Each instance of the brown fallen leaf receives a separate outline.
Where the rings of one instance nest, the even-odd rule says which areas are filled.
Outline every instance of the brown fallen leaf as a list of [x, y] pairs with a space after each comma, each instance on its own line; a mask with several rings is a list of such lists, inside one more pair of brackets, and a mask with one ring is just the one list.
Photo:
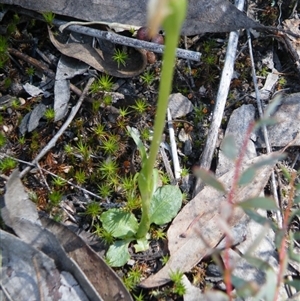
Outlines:
[[[1, 211], [1, 215], [5, 223], [14, 230], [14, 231], [23, 242], [41, 251], [55, 262], [56, 268], [62, 272], [66, 271], [71, 274], [76, 280], [89, 299], [94, 301], [101, 300], [105, 300], [112, 301], [121, 299], [125, 301], [132, 301], [131, 296], [120, 279], [101, 257], [96, 254], [82, 239], [66, 227], [47, 218], [39, 218], [34, 204], [30, 201], [19, 177], [19, 171], [15, 170], [10, 177], [6, 186], [6, 192], [4, 196], [5, 202], [5, 206]], [[7, 261], [7, 258], [2, 259]]]
[[[32, 10], [42, 12], [46, 12], [50, 11], [59, 15], [63, 15], [87, 21], [99, 21], [113, 23], [118, 23], [139, 26], [146, 26], [147, 22], [146, 18], [147, 10], [147, 4], [148, 0], [108, 0], [104, 1], [84, 0], [54, 0], [50, 1], [46, 0], [42, 0], [38, 1], [34, 0], [0, 0], [0, 3], [16, 5]], [[264, 28], [263, 26], [249, 18], [242, 12], [237, 9], [234, 5], [227, 0], [188, 0], [188, 10], [186, 20], [182, 28], [182, 35], [193, 35], [206, 32], [228, 32], [244, 28]]]
[[[221, 228], [220, 223], [222, 219], [221, 210], [227, 202], [225, 194], [209, 186], [207, 186], [199, 193], [185, 206], [173, 221], [167, 233], [170, 256], [169, 260], [165, 266], [157, 273], [151, 276], [142, 282], [140, 286], [148, 288], [160, 286], [170, 281], [169, 275], [171, 271], [189, 272], [204, 256], [209, 255], [224, 236], [224, 232]], [[251, 183], [238, 189], [234, 201], [238, 202], [248, 198], [258, 196], [266, 184], [273, 169], [273, 165], [265, 165], [256, 170], [256, 177]], [[245, 214], [240, 208], [236, 208], [232, 215], [228, 226], [232, 227], [238, 223]], [[231, 170], [218, 179], [224, 184], [226, 190], [230, 189], [233, 177], [234, 170]], [[260, 160], [264, 160], [270, 157], [277, 157], [279, 153], [271, 153], [273, 154], [260, 156], [246, 162], [243, 166], [243, 170]]]
[[54, 35], [48, 27], [49, 36], [52, 43], [61, 53], [69, 57], [75, 58], [91, 66], [97, 70], [116, 77], [124, 78], [137, 76], [143, 72], [147, 64], [146, 50], [128, 47], [127, 53], [128, 57], [126, 60], [126, 65], [119, 68], [117, 62], [113, 60], [115, 45], [108, 41], [101, 41], [101, 49], [92, 47], [92, 37], [86, 36], [81, 36], [80, 42], [70, 38], [66, 44], [66, 34], [64, 33], [54, 37]]

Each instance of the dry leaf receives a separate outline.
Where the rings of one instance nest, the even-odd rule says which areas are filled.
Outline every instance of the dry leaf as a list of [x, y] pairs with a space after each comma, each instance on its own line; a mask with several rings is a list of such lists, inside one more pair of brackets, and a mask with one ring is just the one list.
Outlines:
[[114, 44], [108, 41], [101, 41], [101, 48], [92, 48], [92, 37], [86, 36], [82, 36], [80, 41], [71, 40], [67, 43], [62, 41], [67, 40], [64, 33], [54, 37], [54, 36], [50, 29], [48, 30], [50, 39], [54, 46], [62, 53], [67, 56], [78, 59], [99, 71], [117, 77], [124, 78], [137, 76], [143, 72], [147, 64], [147, 60], [146, 51], [142, 49], [136, 49], [129, 47], [127, 49], [128, 58], [126, 60], [126, 66], [121, 65], [119, 69], [117, 62], [113, 60], [113, 56], [115, 48]]
[[[147, 15], [147, 0], [108, 0], [104, 1], [84, 0], [67, 0], [69, 1], [55, 0], [50, 1], [46, 0], [35, 1], [37, 0], [1, 0], [0, 3], [18, 5], [31, 10], [38, 11], [50, 11], [60, 15], [63, 15], [88, 21], [99, 21], [113, 23], [115, 22], [137, 26], [146, 26], [147, 22], [146, 13]], [[187, 17], [182, 29], [182, 35], [193, 35], [206, 32], [228, 32], [242, 28], [263, 28], [263, 26], [249, 18], [242, 12], [237, 9], [233, 4], [226, 0], [189, 0]]]
[[[220, 225], [220, 220], [222, 220], [222, 209], [226, 203], [226, 196], [212, 187], [206, 186], [199, 194], [186, 205], [173, 221], [168, 231], [168, 245], [170, 253], [170, 258], [166, 265], [156, 274], [151, 276], [141, 283], [142, 286], [148, 288], [162, 285], [166, 283], [170, 280], [169, 275], [170, 271], [174, 271], [179, 270], [183, 272], [187, 272], [201, 260], [204, 256], [209, 255], [224, 236], [224, 232]], [[235, 199], [237, 202], [252, 197], [259, 195], [266, 184], [274, 165], [267, 165], [257, 169], [255, 180], [248, 185], [238, 189]], [[218, 179], [224, 184], [227, 191], [230, 188], [235, 170], [231, 170]], [[237, 208], [231, 215], [230, 226], [232, 227], [237, 224], [244, 215], [241, 209]], [[269, 155], [264, 155], [248, 161], [243, 166], [243, 170], [254, 163], [266, 158], [278, 155], [278, 153], [274, 153]]]
[[[6, 186], [5, 201], [5, 206], [1, 212], [4, 222], [11, 227], [23, 242], [41, 251], [55, 262], [56, 266], [61, 272], [65, 271], [69, 273], [74, 277], [90, 300], [116, 300], [120, 298], [125, 301], [131, 301], [132, 299], [130, 295], [119, 278], [109, 266], [79, 237], [66, 227], [47, 218], [38, 219], [38, 215], [35, 206], [29, 199], [19, 178], [19, 171], [15, 170], [9, 179]], [[22, 273], [22, 264], [19, 269]], [[38, 264], [38, 270], [42, 267]], [[4, 261], [9, 259], [3, 257]], [[42, 300], [39, 297], [35, 300]]]

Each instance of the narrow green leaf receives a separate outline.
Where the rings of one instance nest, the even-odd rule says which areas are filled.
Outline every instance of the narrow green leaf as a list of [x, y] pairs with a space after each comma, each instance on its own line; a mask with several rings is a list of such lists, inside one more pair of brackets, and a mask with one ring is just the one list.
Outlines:
[[299, 254], [294, 253], [293, 251], [289, 249], [289, 258], [294, 261], [300, 263], [300, 258]]
[[267, 301], [274, 301], [275, 299], [274, 300], [276, 290], [277, 280], [277, 276], [273, 269], [272, 268], [268, 268], [270, 269], [265, 270], [266, 277], [266, 281], [261, 287], [258, 293], [253, 299], [253, 301], [258, 301], [262, 300]]
[[100, 217], [101, 222], [104, 229], [109, 232], [115, 237], [119, 238], [134, 237], [137, 231], [138, 227], [138, 223], [135, 217], [132, 213], [128, 212], [125, 212], [119, 209], [110, 209], [107, 211], [102, 213]]
[[199, 169], [195, 171], [195, 175], [196, 177], [200, 177], [203, 182], [208, 185], [218, 190], [219, 191], [226, 193], [226, 191], [223, 185], [211, 172], [206, 170], [202, 168]]
[[235, 160], [237, 158], [238, 154], [238, 150], [236, 145], [235, 140], [233, 135], [229, 135], [225, 137], [221, 145], [221, 149], [225, 156], [231, 160]]
[[277, 161], [279, 161], [285, 158], [286, 156], [286, 154], [280, 153], [273, 153], [272, 156], [268, 156], [268, 157], [252, 165], [253, 168], [257, 168], [257, 169], [266, 165], [270, 165], [271, 166], [277, 163]]
[[292, 209], [289, 216], [289, 225], [291, 223], [295, 216], [300, 215], [300, 209]]
[[300, 291], [300, 280], [296, 279], [294, 280], [289, 280], [285, 282], [287, 284], [294, 287], [294, 289], [295, 287], [297, 291]]
[[267, 117], [271, 116], [276, 110], [280, 104], [281, 102], [282, 96], [279, 94], [277, 94], [269, 103], [269, 104], [266, 109], [264, 115]]
[[244, 171], [240, 177], [239, 181], [238, 182], [239, 185], [245, 185], [251, 183], [255, 176], [256, 170], [255, 168], [251, 167], [250, 167]]
[[156, 223], [154, 224], [160, 225], [165, 224], [171, 221], [177, 214], [181, 207], [182, 203], [182, 194], [180, 190], [177, 186], [165, 185], [165, 186], [158, 188], [155, 192], [152, 198], [150, 205], [150, 219], [151, 223]]
[[255, 198], [250, 198], [237, 204], [239, 206], [245, 209], [248, 208], [259, 208], [267, 210], [278, 210], [278, 209], [274, 200], [275, 199], [264, 197], [253, 197]]
[[140, 155], [143, 163], [144, 165], [147, 158], [146, 149], [144, 145], [139, 136], [139, 133], [137, 129], [132, 128], [129, 126], [127, 126], [127, 129], [130, 135], [134, 141], [137, 146], [138, 149], [140, 153]]
[[231, 279], [232, 283], [235, 288], [237, 292], [237, 295], [242, 298], [246, 298], [252, 296], [253, 296], [257, 293], [258, 289], [257, 285], [256, 284], [250, 281], [245, 281], [245, 280], [240, 278], [233, 275], [232, 274]]
[[256, 131], [260, 128], [264, 126], [269, 126], [277, 124], [278, 122], [277, 120], [273, 118], [269, 118], [263, 117], [263, 118], [256, 122], [254, 129], [254, 131]]
[[253, 220], [258, 223], [262, 225], [268, 225], [275, 231], [279, 230], [278, 229], [277, 225], [274, 223], [268, 218], [262, 216], [253, 209], [243, 208], [244, 212]]
[[114, 244], [110, 246], [106, 254], [106, 257], [108, 261], [110, 266], [115, 267], [120, 267], [125, 265], [130, 258], [130, 255], [128, 249], [129, 244], [132, 240], [122, 240], [114, 242]]

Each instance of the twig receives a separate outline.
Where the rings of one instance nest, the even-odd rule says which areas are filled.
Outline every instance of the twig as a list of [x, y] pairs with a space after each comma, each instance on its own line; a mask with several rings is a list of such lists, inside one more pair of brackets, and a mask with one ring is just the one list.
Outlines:
[[[259, 114], [259, 117], [262, 118], [263, 116], [263, 110], [260, 97], [260, 93], [258, 88], [256, 74], [253, 55], [251, 39], [250, 31], [248, 30], [247, 29], [247, 34], [249, 51], [251, 62], [252, 74], [252, 78], [255, 90], [257, 106]], [[275, 175], [274, 171], [272, 171], [271, 176], [271, 189], [278, 208], [280, 208], [279, 201], [276, 184]], [[265, 140], [266, 148], [268, 154], [272, 152], [269, 141], [267, 129], [265, 125], [262, 126], [262, 127], [264, 139]], [[279, 210], [275, 212], [277, 222], [280, 228], [282, 228], [283, 222], [282, 215], [281, 217], [280, 212]]]
[[[154, 43], [140, 40], [123, 36], [112, 32], [104, 31], [78, 25], [70, 25], [67, 29], [75, 32], [87, 35], [98, 38], [107, 40], [117, 44], [123, 45], [136, 48], [144, 49], [158, 53], [163, 53], [165, 46]], [[201, 53], [193, 51], [181, 49], [177, 48], [176, 52], [176, 56], [182, 58], [195, 61], [200, 61]], [[45, 21], [43, 17], [39, 14], [22, 8], [14, 8], [17, 12], [28, 15], [38, 20]], [[52, 24], [58, 27], [66, 25], [68, 22], [63, 21], [56, 19], [52, 20]]]
[[[37, 69], [42, 72], [47, 76], [48, 76], [53, 79], [55, 79], [55, 73], [50, 69], [44, 63], [21, 52], [13, 48], [9, 48], [8, 51], [10, 54], [15, 56], [25, 61], [33, 66]], [[70, 83], [70, 88], [76, 95], [80, 97], [82, 93], [80, 89], [79, 89], [74, 85]], [[91, 101], [92, 103], [92, 100], [88, 100]]]
[[[226, 102], [233, 73], [234, 69], [234, 62], [235, 60], [239, 34], [237, 31], [232, 31], [229, 36], [228, 45], [226, 53], [225, 62], [221, 77], [215, 106], [210, 127], [207, 137], [205, 147], [200, 160], [200, 166], [206, 169], [210, 168], [217, 140], [218, 134], [218, 130], [221, 124], [222, 119]], [[198, 177], [194, 190], [194, 197], [202, 188], [202, 181]], [[238, 9], [242, 10], [244, 5], [244, 1], [240, 0], [238, 4], [236, 5]]]
[[[76, 105], [72, 108], [71, 112], [67, 119], [63, 125], [57, 133], [41, 151], [37, 156], [32, 162], [32, 164], [36, 164], [50, 149], [54, 147], [57, 141], [67, 128], [74, 118], [78, 111], [91, 85], [95, 79], [94, 78], [90, 78]], [[21, 172], [20, 177], [23, 177], [30, 169], [30, 167], [27, 167]]]
[[[71, 186], [72, 186], [80, 190], [84, 193], [88, 194], [98, 199], [103, 200], [103, 198], [84, 188], [75, 184], [74, 183], [59, 176], [41, 167], [39, 169], [46, 173], [67, 183]], [[25, 164], [31, 167], [36, 167], [36, 164], [19, 159], [3, 153], [0, 153], [2, 155], [6, 157], [11, 158], [20, 163]], [[0, 176], [6, 180], [7, 180], [9, 179], [10, 178], [4, 175], [0, 175]]]
[[181, 169], [179, 163], [177, 148], [176, 144], [175, 137], [174, 129], [171, 114], [170, 110], [168, 107], [167, 114], [168, 123], [170, 142], [173, 162], [174, 174], [176, 180], [179, 180], [181, 176]]
[[[162, 45], [150, 42], [140, 40], [120, 35], [113, 32], [103, 31], [96, 29], [79, 25], [71, 25], [66, 29], [72, 31], [89, 36], [102, 39], [107, 40], [113, 43], [128, 46], [130, 47], [144, 49], [158, 53], [163, 53], [165, 47]], [[196, 61], [200, 61], [201, 54], [198, 52], [187, 50], [177, 48], [176, 52], [176, 56], [180, 58]], [[52, 23], [57, 26], [61, 26], [66, 24], [66, 22], [54, 19]]]
[[175, 185], [177, 181], [175, 180], [174, 175], [172, 170], [166, 153], [164, 147], [160, 146], [160, 151], [165, 168], [169, 178], [171, 184], [174, 185]]

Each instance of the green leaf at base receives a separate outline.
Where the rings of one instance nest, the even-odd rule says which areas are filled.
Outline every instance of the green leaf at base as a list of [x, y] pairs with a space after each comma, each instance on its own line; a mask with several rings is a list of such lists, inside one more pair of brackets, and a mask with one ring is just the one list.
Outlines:
[[128, 249], [129, 243], [131, 242], [131, 238], [126, 240], [121, 240], [117, 241], [109, 247], [109, 248], [106, 254], [106, 257], [110, 266], [115, 267], [120, 267], [125, 265], [130, 258], [130, 255]]
[[125, 212], [119, 209], [111, 209], [101, 214], [100, 219], [102, 223], [103, 228], [107, 231], [111, 233], [114, 237], [119, 238], [125, 238], [134, 237], [137, 231], [138, 227], [138, 223], [135, 217], [132, 213], [128, 212]]
[[165, 185], [165, 186], [158, 188], [155, 192], [152, 198], [150, 206], [150, 219], [151, 223], [154, 223], [158, 225], [162, 225], [167, 223], [171, 221], [177, 214], [181, 207], [182, 201], [182, 195], [180, 189], [176, 186], [169, 185]]

